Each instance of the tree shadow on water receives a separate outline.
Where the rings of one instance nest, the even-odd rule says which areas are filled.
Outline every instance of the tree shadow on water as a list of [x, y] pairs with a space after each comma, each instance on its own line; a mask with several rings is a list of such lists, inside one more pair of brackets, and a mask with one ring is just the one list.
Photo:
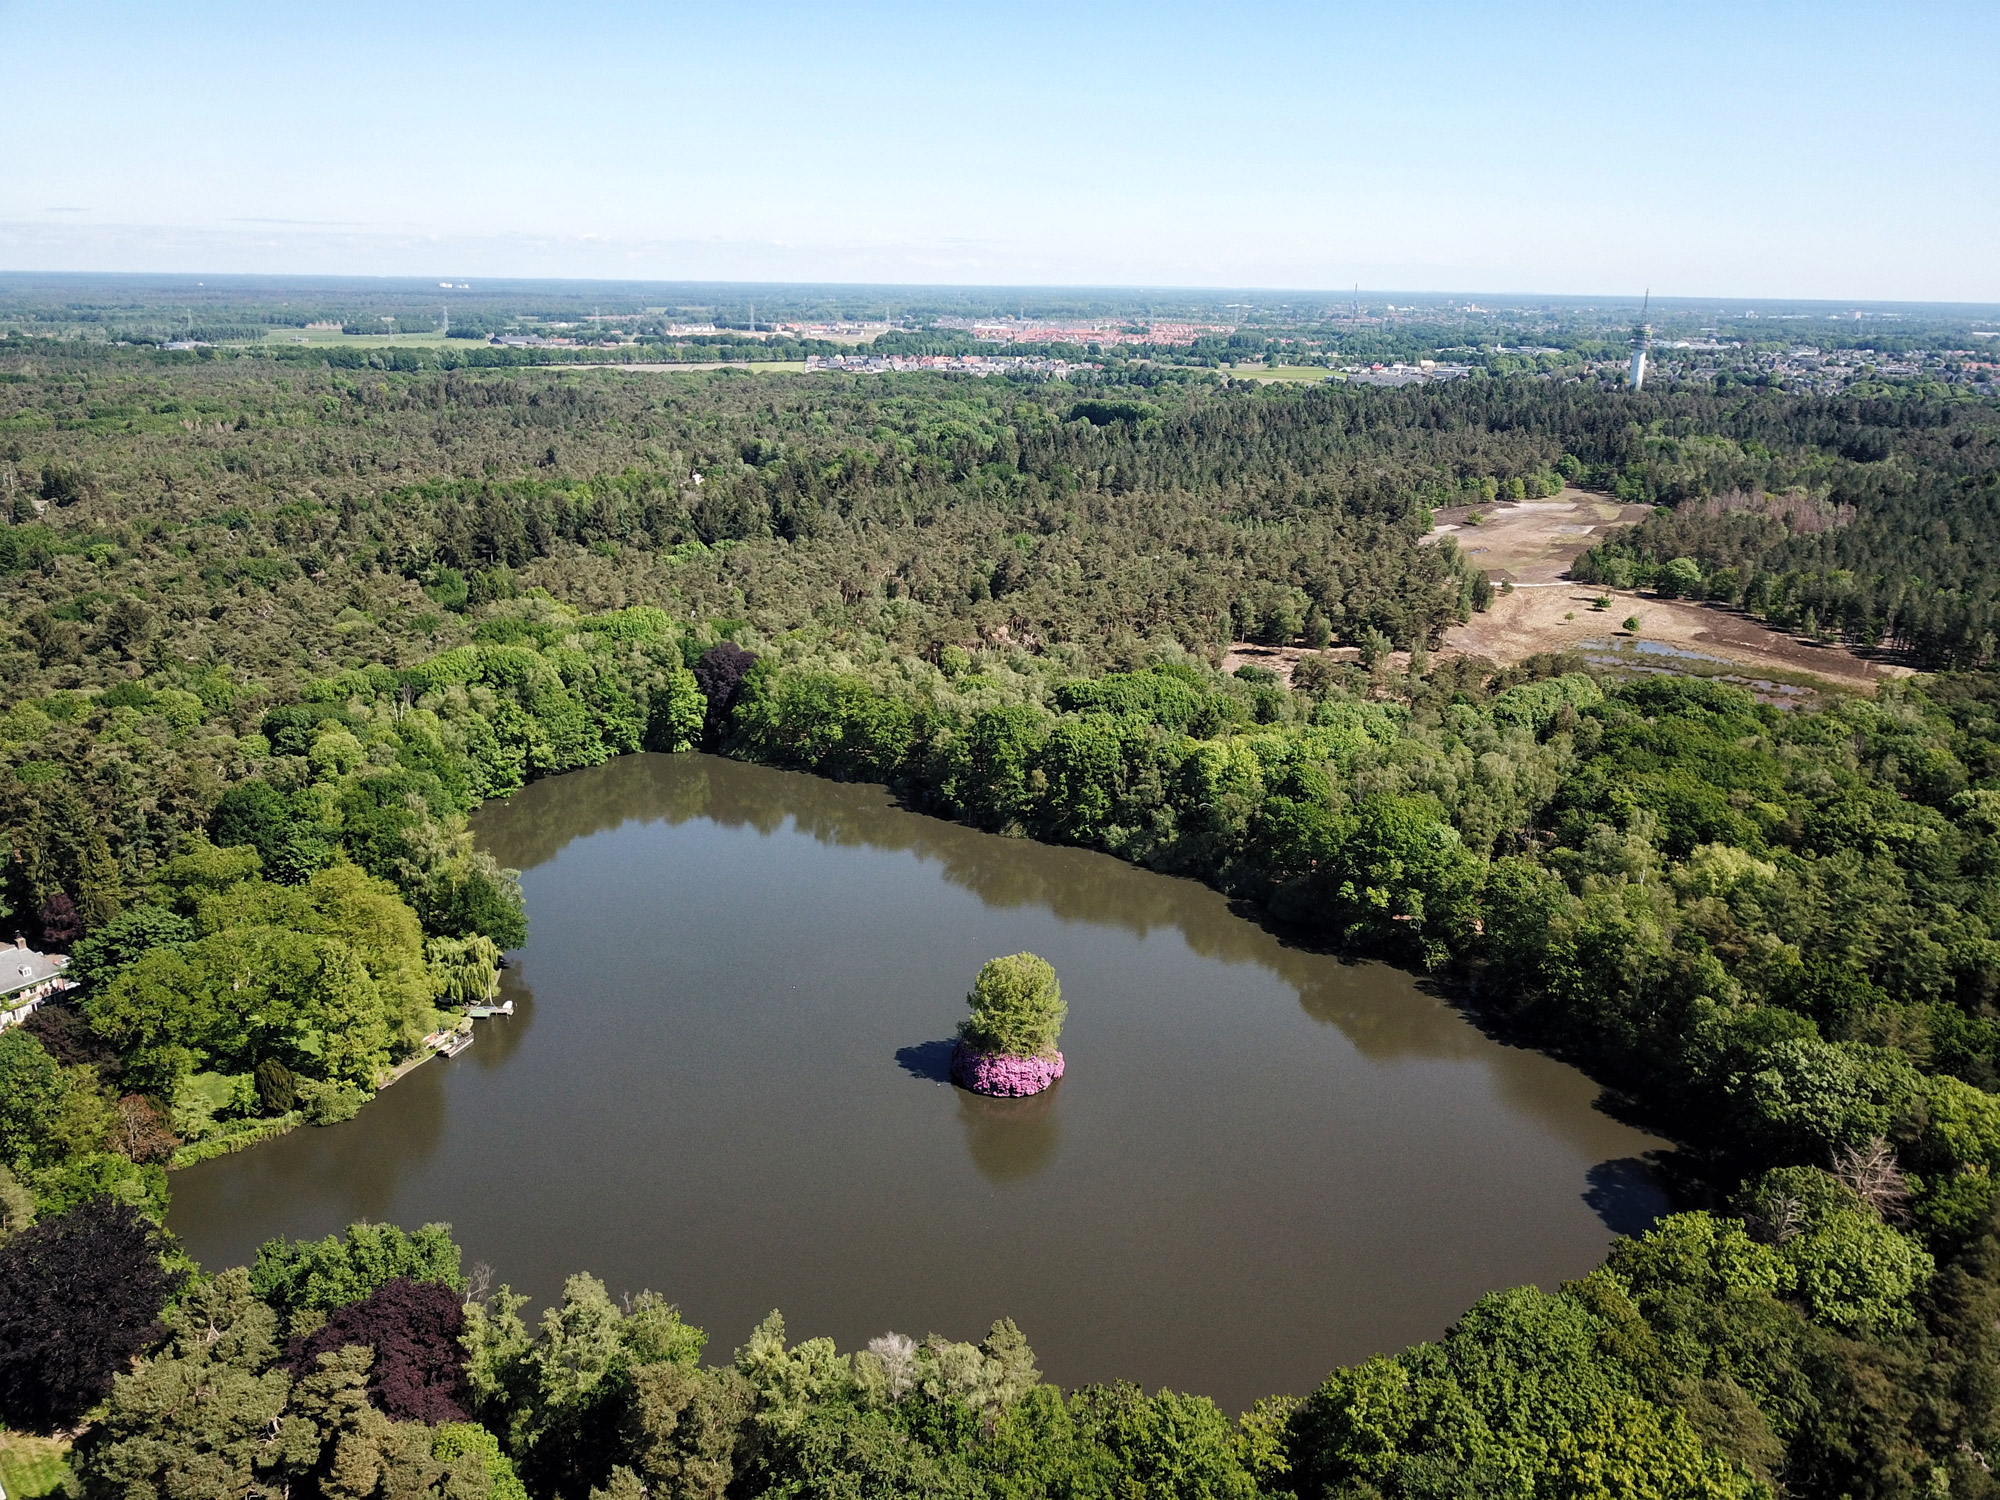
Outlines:
[[955, 1041], [950, 1038], [900, 1047], [895, 1054], [896, 1063], [912, 1076], [927, 1081], [945, 1083], [950, 1081], [949, 1068]]
[[1581, 1197], [1614, 1234], [1625, 1236], [1643, 1235], [1671, 1210], [1669, 1195], [1657, 1166], [1641, 1157], [1630, 1157], [1608, 1160], [1590, 1168], [1585, 1177], [1589, 1185]]

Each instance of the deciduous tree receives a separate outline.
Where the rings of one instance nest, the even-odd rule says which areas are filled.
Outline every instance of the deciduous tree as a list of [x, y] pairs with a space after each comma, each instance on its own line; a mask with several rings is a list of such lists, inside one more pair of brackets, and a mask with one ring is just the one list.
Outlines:
[[114, 1375], [160, 1335], [160, 1310], [185, 1278], [162, 1267], [167, 1245], [159, 1229], [129, 1205], [99, 1197], [55, 1219], [23, 1229], [0, 1248], [0, 1420], [37, 1431], [70, 1423], [109, 1392]]

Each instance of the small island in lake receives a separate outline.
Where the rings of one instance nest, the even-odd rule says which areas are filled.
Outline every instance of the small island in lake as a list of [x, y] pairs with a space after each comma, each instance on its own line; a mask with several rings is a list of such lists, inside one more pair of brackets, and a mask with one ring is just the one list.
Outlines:
[[1035, 954], [1025, 952], [991, 960], [984, 965], [968, 998], [972, 1013], [961, 1025], [951, 1064], [952, 1081], [974, 1093], [1014, 1098], [1039, 1093], [1063, 1075], [1065, 1062], [1055, 1043], [1067, 1010], [1052, 966]]

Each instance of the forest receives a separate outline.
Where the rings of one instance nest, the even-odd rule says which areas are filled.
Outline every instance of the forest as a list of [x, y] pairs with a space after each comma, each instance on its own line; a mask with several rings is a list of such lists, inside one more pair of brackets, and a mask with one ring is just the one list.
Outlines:
[[[1970, 399], [1606, 390], [1495, 378], [1406, 390], [1249, 387], [1192, 374], [1071, 388], [994, 377], [343, 370], [328, 362], [41, 350], [0, 368], [1, 816], [9, 835], [0, 924], [69, 955], [79, 989], [0, 1037], [0, 1419], [17, 1431], [74, 1433], [67, 1466], [81, 1494], [1295, 1496], [1988, 1495], [1999, 1429], [2000, 695], [1989, 616], [2000, 410]], [[912, 807], [1008, 835], [1078, 845], [1211, 883], [1300, 940], [1425, 969], [1495, 1030], [1583, 1065], [1626, 1113], [1675, 1138], [1680, 1209], [1559, 1290], [1495, 1290], [1439, 1338], [1228, 1415], [1198, 1395], [1041, 1382], [1024, 1331], [1002, 1321], [975, 1343], [891, 1336], [849, 1353], [768, 1320], [721, 1360], [660, 1294], [617, 1300], [583, 1268], [537, 1322], [511, 1293], [467, 1276], [443, 1227], [268, 1244], [250, 1268], [193, 1267], [158, 1228], [175, 1164], [352, 1115], [527, 935], [518, 886], [466, 833], [478, 802], [621, 753], [698, 749], [890, 787]], [[1491, 600], [1491, 584], [1448, 544], [1422, 545], [1432, 508], [1515, 482], [1592, 487], [1657, 509], [1578, 565], [1594, 582], [1696, 596], [1904, 659], [1929, 675], [1788, 712], [1716, 681], [1607, 675], [1572, 657], [1506, 664], [1437, 654], [1442, 632]], [[1301, 649], [1291, 680], [1220, 661], [1242, 639]]]

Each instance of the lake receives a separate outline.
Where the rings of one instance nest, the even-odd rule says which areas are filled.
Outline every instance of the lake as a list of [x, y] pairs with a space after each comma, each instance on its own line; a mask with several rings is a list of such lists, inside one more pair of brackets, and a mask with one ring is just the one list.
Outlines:
[[[475, 816], [479, 842], [522, 876], [533, 935], [502, 978], [516, 1015], [479, 1023], [469, 1052], [417, 1068], [344, 1125], [310, 1129], [175, 1173], [170, 1226], [207, 1268], [245, 1262], [270, 1235], [321, 1236], [356, 1220], [451, 1223], [467, 1257], [546, 1306], [571, 1271], [590, 1270], [618, 1293], [658, 1289], [711, 1334], [708, 1358], [721, 1361], [774, 1306], [795, 1338], [831, 1334], [846, 1351], [887, 1330], [976, 1340], [1003, 1314], [1021, 1325], [1048, 1376], [1066, 1385], [1119, 1378], [1211, 1394], [1233, 1413], [1264, 1393], [1307, 1393], [1331, 1367], [1434, 1336], [1488, 1289], [1576, 1277], [1665, 1208], [1641, 1155], [1663, 1144], [1594, 1109], [1598, 1089], [1573, 1068], [1490, 1039], [1406, 973], [1288, 946], [1199, 884], [1145, 872], [1102, 855], [1002, 838], [898, 809], [886, 792], [695, 755], [639, 755], [536, 784]], [[1032, 1100], [984, 1100], [943, 1081], [949, 1042], [981, 963], [1025, 948], [1053, 963], [1068, 1003], [1065, 1079]]]

